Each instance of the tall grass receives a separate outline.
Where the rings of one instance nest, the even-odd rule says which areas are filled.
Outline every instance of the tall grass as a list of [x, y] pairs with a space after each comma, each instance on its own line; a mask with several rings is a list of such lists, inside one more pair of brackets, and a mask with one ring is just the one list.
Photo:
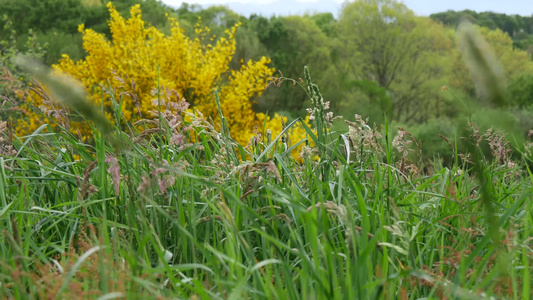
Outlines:
[[[186, 110], [176, 109], [159, 93], [159, 120], [110, 129], [98, 123], [98, 112], [90, 110], [83, 116], [94, 125], [94, 140], [88, 144], [81, 142], [59, 123], [56, 131], [46, 124], [30, 135], [13, 139], [14, 153], [0, 157], [0, 299], [138, 298], [243, 299], [347, 299], [490, 298], [529, 299], [531, 294], [530, 277], [532, 261], [532, 172], [523, 162], [515, 162], [515, 166], [477, 155], [473, 164], [467, 153], [457, 155], [454, 166], [444, 167], [435, 161], [432, 172], [423, 172], [421, 164], [413, 163], [419, 143], [402, 128], [397, 132], [387, 124], [382, 130], [369, 127], [362, 118], [350, 123], [350, 132], [332, 140], [320, 93], [306, 69], [306, 87], [313, 102], [316, 128], [307, 128], [308, 140], [290, 144], [282, 137], [298, 120], [286, 125], [285, 132], [276, 137], [270, 137], [266, 128], [247, 148], [236, 144], [226, 126], [198, 118], [185, 122]], [[290, 152], [297, 143], [304, 143], [301, 163], [293, 159]], [[114, 99], [116, 120], [122, 119], [119, 99]], [[56, 98], [68, 100], [72, 95], [59, 89]], [[483, 210], [488, 200], [491, 206], [488, 214]]]

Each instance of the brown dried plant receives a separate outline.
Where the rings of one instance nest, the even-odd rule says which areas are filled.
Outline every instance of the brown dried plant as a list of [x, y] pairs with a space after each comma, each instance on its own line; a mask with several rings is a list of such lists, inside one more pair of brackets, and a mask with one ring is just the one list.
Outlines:
[[355, 123], [347, 120], [344, 121], [349, 125], [348, 139], [351, 147], [351, 152], [355, 154], [358, 161], [362, 161], [366, 159], [371, 155], [375, 153], [384, 153], [380, 143], [381, 135], [378, 131], [375, 125], [371, 128], [368, 124], [368, 118], [364, 119], [359, 115], [355, 114]]
[[[505, 177], [510, 178], [515, 177], [520, 175], [517, 169], [517, 164], [512, 157], [513, 152], [510, 146], [510, 144], [504, 132], [490, 127], [486, 132], [482, 133], [478, 125], [472, 122], [467, 124], [467, 129], [471, 132], [469, 137], [462, 138], [471, 143], [477, 148], [482, 148], [483, 142], [487, 142], [490, 149], [491, 158], [497, 167], [504, 167], [506, 170]], [[528, 157], [531, 146], [529, 139], [533, 132], [528, 133], [528, 140], [524, 146], [525, 150], [524, 155]], [[472, 163], [469, 159], [469, 154], [460, 154], [459, 156], [468, 163]]]
[[65, 106], [60, 104], [56, 101], [51, 98], [49, 94], [45, 89], [38, 81], [32, 80], [32, 84], [29, 88], [30, 91], [33, 92], [33, 95], [38, 95], [42, 100], [42, 105], [39, 106], [39, 108], [43, 114], [50, 118], [50, 120], [55, 120], [64, 128], [68, 131], [71, 129], [70, 122], [68, 115], [68, 110]]
[[2, 67], [0, 69], [0, 86], [2, 89], [2, 93], [0, 93], [0, 99], [1, 103], [0, 107], [5, 107], [8, 103], [15, 107], [16, 107], [20, 101], [19, 99], [22, 99], [29, 94], [28, 93], [23, 82], [13, 76], [9, 69]]
[[185, 171], [190, 165], [187, 161], [181, 159], [173, 163], [172, 165], [165, 159], [162, 160], [161, 163], [157, 164], [147, 157], [150, 162], [150, 174], [145, 174], [141, 175], [141, 181], [136, 191], [144, 193], [148, 192], [151, 187], [157, 186], [161, 195], [165, 195], [168, 189], [174, 185], [178, 176], [176, 171], [181, 172]]
[[393, 139], [392, 146], [401, 154], [401, 158], [399, 162], [397, 162], [397, 166], [401, 173], [406, 173], [412, 175], [417, 175], [420, 171], [419, 167], [411, 160], [408, 156], [410, 152], [416, 151], [410, 147], [410, 144], [414, 143], [416, 146], [417, 155], [419, 159], [418, 166], [422, 166], [422, 161], [421, 163], [422, 155], [421, 142], [416, 140], [416, 138], [408, 131], [401, 127], [397, 127], [398, 131], [397, 136]]
[[252, 163], [242, 164], [235, 167], [232, 170], [228, 175], [232, 176], [239, 176], [241, 184], [242, 190], [244, 193], [241, 199], [245, 199], [250, 194], [259, 190], [263, 188], [263, 183], [264, 179], [262, 175], [263, 170], [267, 175], [271, 175], [276, 178], [277, 182], [281, 182], [281, 176], [278, 169], [276, 165], [273, 161], [269, 161], [264, 163]]
[[12, 135], [11, 131], [8, 127], [8, 125], [7, 121], [0, 121], [0, 156], [7, 156], [7, 157], [16, 155], [16, 151], [13, 146], [12, 141]]

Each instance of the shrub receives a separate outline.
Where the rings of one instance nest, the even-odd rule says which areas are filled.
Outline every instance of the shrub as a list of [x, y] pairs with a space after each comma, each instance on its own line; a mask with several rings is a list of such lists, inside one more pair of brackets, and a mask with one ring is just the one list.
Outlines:
[[[235, 34], [238, 24], [225, 32], [225, 37], [209, 36], [209, 28], [197, 25], [194, 38], [187, 37], [176, 19], [169, 18], [171, 25], [171, 33], [167, 36], [153, 26], [146, 26], [141, 17], [140, 5], [131, 7], [129, 20], [124, 19], [111, 3], [107, 5], [112, 19], [109, 23], [111, 34], [111, 40], [107, 40], [104, 35], [80, 25], [79, 30], [83, 35], [83, 46], [87, 54], [86, 58], [75, 62], [67, 54], [53, 67], [80, 80], [90, 93], [93, 103], [104, 107], [107, 118], [113, 122], [116, 118], [111, 114], [113, 105], [111, 98], [122, 99], [121, 113], [126, 121], [133, 122], [145, 118], [156, 118], [157, 96], [153, 91], [174, 90], [205, 116], [210, 117], [218, 124], [220, 120], [214, 95], [215, 91], [219, 91], [222, 111], [227, 120], [230, 131], [234, 139], [241, 144], [247, 144], [254, 135], [254, 128], [266, 124], [274, 136], [282, 131], [282, 117], [276, 115], [272, 118], [262, 113], [255, 113], [252, 109], [252, 103], [263, 91], [273, 73], [273, 69], [268, 67], [269, 58], [263, 57], [256, 61], [241, 62], [240, 70], [230, 70], [229, 65], [236, 49]], [[18, 134], [26, 134], [36, 129], [43, 122], [37, 112], [32, 112], [27, 119], [19, 123]], [[91, 136], [89, 126], [80, 122], [70, 127], [73, 134], [81, 134], [85, 140]], [[49, 108], [46, 100], [34, 93], [29, 102], [35, 107]], [[297, 138], [305, 136], [303, 129], [294, 127], [291, 135]], [[103, 92], [103, 87], [110, 87], [115, 95], [110, 95]]]

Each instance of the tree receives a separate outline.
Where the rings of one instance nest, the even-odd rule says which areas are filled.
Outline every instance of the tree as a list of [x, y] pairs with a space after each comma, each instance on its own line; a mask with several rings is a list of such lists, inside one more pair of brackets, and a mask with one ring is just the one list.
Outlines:
[[[323, 75], [330, 66], [330, 56], [329, 39], [316, 24], [308, 17], [295, 16], [266, 18], [253, 15], [250, 19], [250, 26], [254, 28], [260, 41], [265, 47], [269, 56], [272, 60], [275, 68], [281, 71], [283, 75], [292, 78], [302, 77], [304, 66], [308, 66], [314, 76], [315, 83], [321, 87], [326, 87], [321, 90], [324, 97], [329, 97], [327, 88], [323, 83]], [[278, 88], [270, 88], [266, 91], [265, 96], [259, 104], [259, 109], [266, 111], [276, 111], [280, 110], [287, 111], [297, 114], [305, 114], [305, 102], [308, 98], [304, 91], [298, 87], [293, 87], [291, 83]]]
[[[57, 63], [62, 54], [68, 54], [75, 58], [84, 58], [81, 35], [77, 30], [77, 26], [83, 23], [85, 27], [107, 35], [111, 34], [107, 23], [108, 13], [103, 0], [42, 0], [38, 1], [30, 0], [1, 0], [0, 5], [0, 12], [5, 13], [13, 24], [13, 29], [18, 33], [16, 38], [19, 51], [26, 51], [24, 43], [31, 35], [35, 34], [39, 43], [49, 45], [44, 57], [44, 62], [49, 65]], [[172, 13], [172, 9], [164, 5], [158, 0], [115, 0], [113, 2], [119, 12], [125, 14], [133, 4], [140, 2], [144, 18], [147, 22], [158, 28], [168, 27], [168, 21], [164, 14]]]
[[329, 37], [335, 37], [337, 34], [336, 25], [337, 27], [337, 21], [335, 18], [332, 13], [326, 12], [324, 13], [316, 13], [311, 15], [307, 15], [304, 17], [310, 18], [322, 31], [325, 34]]
[[8, 15], [14, 23], [13, 29], [19, 33], [27, 33], [29, 29], [33, 29], [37, 31], [41, 31], [50, 28], [56, 28], [66, 32], [75, 33], [77, 25], [83, 22], [82, 17], [84, 5], [78, 0], [44, 0], [40, 1], [18, 0], [8, 0], [0, 4], [2, 9], [2, 13]]
[[439, 85], [443, 85], [442, 79], [448, 72], [448, 64], [445, 58], [450, 51], [452, 43], [446, 35], [442, 26], [427, 18], [417, 16], [402, 3], [391, 0], [360, 0], [344, 5], [339, 22], [340, 38], [345, 46], [339, 68], [346, 74], [357, 80], [368, 80], [377, 82], [381, 87], [387, 89], [392, 99], [393, 105], [393, 119], [408, 122], [423, 122], [433, 115], [438, 115], [440, 102]]

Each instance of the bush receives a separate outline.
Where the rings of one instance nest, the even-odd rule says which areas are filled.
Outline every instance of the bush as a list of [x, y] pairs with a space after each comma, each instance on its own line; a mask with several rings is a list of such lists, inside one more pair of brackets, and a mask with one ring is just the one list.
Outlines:
[[[194, 38], [186, 37], [176, 19], [169, 18], [171, 25], [171, 33], [167, 36], [153, 26], [145, 26], [139, 5], [133, 6], [130, 11], [131, 17], [126, 21], [112, 5], [108, 4], [111, 19], [109, 23], [111, 33], [111, 41], [106, 40], [104, 35], [80, 25], [79, 30], [83, 35], [83, 46], [87, 54], [86, 58], [76, 62], [65, 54], [54, 68], [59, 71], [65, 72], [81, 81], [87, 90], [91, 91], [91, 98], [94, 104], [103, 105], [108, 119], [113, 122], [116, 118], [112, 115], [113, 99], [122, 99], [122, 114], [125, 120], [132, 123], [138, 120], [157, 116], [157, 91], [173, 90], [183, 97], [205, 116], [210, 117], [218, 124], [220, 120], [214, 95], [215, 91], [219, 91], [222, 111], [228, 122], [229, 128], [234, 139], [241, 144], [247, 144], [256, 133], [253, 128], [258, 127], [260, 132], [264, 122], [274, 136], [281, 132], [282, 128], [281, 116], [277, 115], [271, 118], [263, 113], [255, 113], [252, 109], [252, 102], [261, 95], [274, 70], [268, 67], [269, 58], [263, 57], [256, 61], [241, 62], [240, 70], [230, 70], [229, 66], [236, 48], [235, 35], [238, 25], [225, 32], [226, 36], [220, 38], [213, 44], [214, 38], [209, 35], [209, 28], [197, 25]], [[18, 134], [23, 135], [34, 131], [43, 121], [37, 112], [32, 112], [27, 119], [18, 124]], [[86, 124], [80, 122], [71, 127], [71, 132], [77, 135], [81, 133], [84, 139], [90, 138], [91, 132]], [[44, 106], [45, 110], [50, 108], [44, 99], [36, 94], [28, 101], [35, 107]], [[304, 131], [300, 128], [292, 128], [293, 136], [300, 138], [304, 136]], [[102, 87], [111, 87], [114, 95], [105, 94]]]

